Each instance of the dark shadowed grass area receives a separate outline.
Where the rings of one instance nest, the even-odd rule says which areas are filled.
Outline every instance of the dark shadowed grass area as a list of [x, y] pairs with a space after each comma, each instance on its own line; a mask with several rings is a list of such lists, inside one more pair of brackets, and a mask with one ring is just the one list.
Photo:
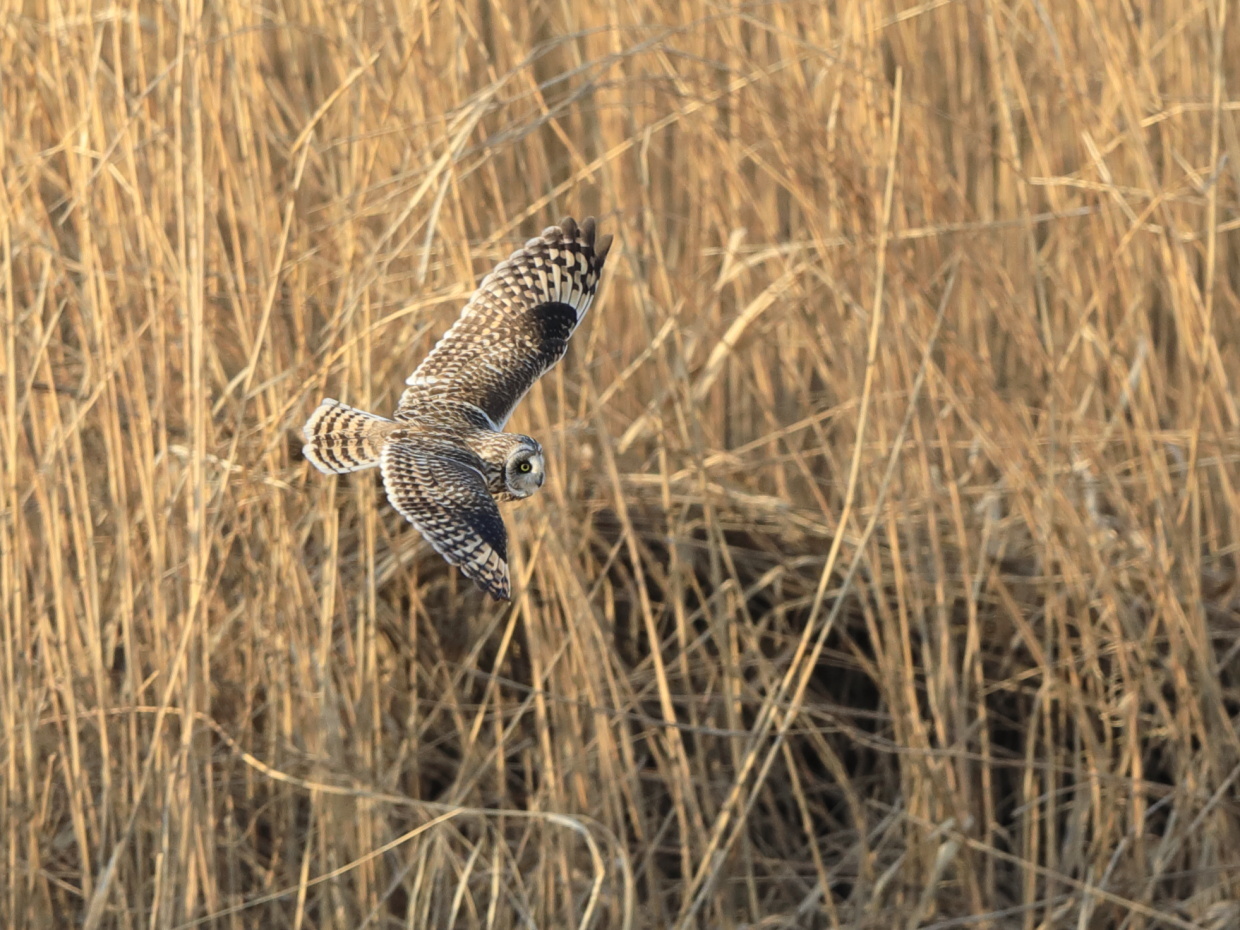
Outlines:
[[[1226, 0], [1189, 4], [542, 2], [29, 3], [0, 14], [0, 925], [6, 927], [217, 928], [1211, 928], [1240, 926], [1240, 184], [1240, 22]], [[376, 474], [329, 480], [301, 460], [299, 427], [323, 394], [382, 412], [489, 266], [562, 214], [593, 215], [616, 237], [600, 297], [559, 368], [535, 388], [510, 425], [544, 443], [551, 477], [535, 499], [508, 508], [515, 598], [497, 606], [447, 567], [387, 505]]]

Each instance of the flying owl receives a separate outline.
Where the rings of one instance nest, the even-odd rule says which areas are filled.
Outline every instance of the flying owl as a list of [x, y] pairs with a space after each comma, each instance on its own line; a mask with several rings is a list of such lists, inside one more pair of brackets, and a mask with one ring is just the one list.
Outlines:
[[530, 240], [484, 278], [460, 315], [409, 378], [392, 420], [325, 398], [303, 427], [305, 457], [323, 473], [346, 473], [379, 466], [390, 503], [416, 527], [433, 548], [496, 599], [510, 598], [506, 530], [496, 502], [526, 499], [544, 485], [545, 465], [541, 445], [531, 437], [502, 431], [517, 404], [537, 380], [564, 356], [569, 340], [593, 300], [612, 237], [597, 238], [593, 217], [579, 225], [569, 217]]

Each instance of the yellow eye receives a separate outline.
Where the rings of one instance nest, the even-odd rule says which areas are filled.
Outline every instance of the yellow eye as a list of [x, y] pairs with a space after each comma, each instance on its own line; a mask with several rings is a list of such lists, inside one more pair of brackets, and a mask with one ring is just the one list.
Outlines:
[[523, 461], [518, 465], [518, 470], [523, 473], [528, 473], [531, 471], [532, 467], [529, 461]]

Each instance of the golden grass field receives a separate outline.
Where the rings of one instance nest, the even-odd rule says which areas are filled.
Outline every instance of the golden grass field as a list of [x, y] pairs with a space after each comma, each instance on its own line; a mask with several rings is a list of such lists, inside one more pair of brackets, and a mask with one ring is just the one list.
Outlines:
[[[1240, 13], [1225, 0], [1184, 3], [966, 0], [710, 3], [441, 0], [100, 2], [27, 0], [0, 11], [0, 455], [0, 926], [7, 928], [1081, 928], [1240, 928]], [[504, 511], [512, 539], [514, 601], [497, 605], [444, 563], [387, 504], [376, 472], [329, 479], [301, 459], [299, 427], [324, 394], [384, 413], [486, 269], [559, 216], [595, 214], [615, 241], [599, 297], [561, 365], [532, 391], [510, 425], [543, 441], [551, 475], [540, 495]]]

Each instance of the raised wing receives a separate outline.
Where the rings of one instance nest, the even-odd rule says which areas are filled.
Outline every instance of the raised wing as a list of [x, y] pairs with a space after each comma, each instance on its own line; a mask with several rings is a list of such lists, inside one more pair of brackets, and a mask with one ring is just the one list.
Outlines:
[[464, 460], [461, 451], [432, 440], [420, 440], [416, 438], [389, 441], [383, 450], [380, 463], [386, 492], [392, 505], [414, 525], [434, 549], [497, 600], [510, 598], [506, 530], [495, 501], [488, 492], [481, 472]]
[[[568, 217], [525, 244], [486, 276], [458, 318], [408, 380], [395, 414], [398, 419], [411, 418], [426, 401], [452, 399], [463, 404], [468, 420], [502, 429], [517, 404], [537, 380], [563, 357], [569, 340], [593, 300], [612, 237], [596, 238], [596, 224], [592, 216], [579, 225]], [[483, 417], [467, 416], [477, 410]]]

